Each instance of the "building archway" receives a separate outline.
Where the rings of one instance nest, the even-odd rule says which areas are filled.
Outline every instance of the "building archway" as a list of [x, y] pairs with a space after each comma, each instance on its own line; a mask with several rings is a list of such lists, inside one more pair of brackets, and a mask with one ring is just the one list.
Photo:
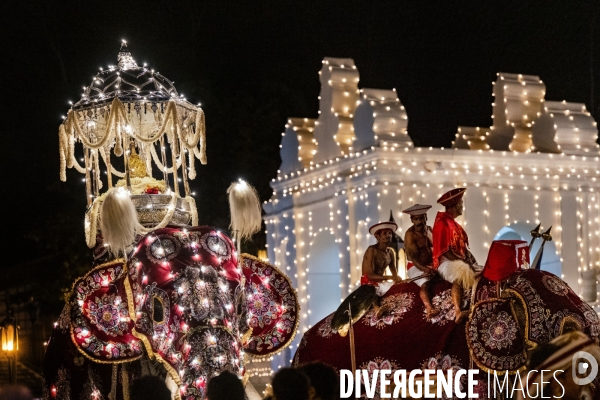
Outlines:
[[[531, 237], [530, 231], [535, 227], [525, 222], [518, 222], [501, 228], [495, 236], [493, 240], [524, 240], [530, 243]], [[560, 260], [560, 256], [557, 253], [555, 244], [551, 241], [546, 243], [544, 247], [544, 251], [541, 264], [541, 269], [552, 273], [560, 277], [562, 273], [562, 264]], [[537, 239], [530, 250], [530, 257], [532, 264], [540, 248], [542, 241], [541, 239]]]
[[323, 230], [314, 235], [310, 245], [309, 254], [306, 265], [308, 270], [306, 274], [306, 280], [310, 282], [307, 286], [307, 293], [310, 297], [306, 299], [308, 308], [311, 312], [308, 316], [308, 324], [313, 326], [319, 321], [337, 309], [340, 303], [341, 293], [340, 285], [341, 281], [339, 251], [339, 247], [333, 234], [328, 230]]

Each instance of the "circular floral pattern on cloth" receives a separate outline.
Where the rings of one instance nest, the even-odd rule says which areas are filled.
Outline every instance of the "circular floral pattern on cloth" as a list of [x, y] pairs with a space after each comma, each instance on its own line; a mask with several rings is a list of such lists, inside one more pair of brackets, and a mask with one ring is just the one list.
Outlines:
[[555, 294], [563, 296], [567, 295], [569, 291], [568, 287], [562, 280], [555, 276], [551, 275], [545, 275], [542, 279], [543, 284], [547, 289]]
[[[428, 369], [436, 371], [439, 370], [446, 372], [452, 370], [454, 377], [458, 371], [462, 369], [460, 362], [457, 358], [451, 355], [439, 353], [434, 356], [422, 362], [421, 369], [423, 370]], [[463, 393], [464, 389], [467, 382], [466, 376], [462, 376], [460, 382], [460, 388]], [[446, 399], [449, 398], [445, 396], [445, 391], [442, 391], [442, 399]]]
[[215, 256], [219, 258], [224, 261], [230, 259], [232, 251], [228, 243], [222, 238], [218, 232], [209, 232], [201, 237], [200, 242], [203, 248], [208, 251]]
[[134, 322], [130, 317], [127, 305], [124, 282], [126, 275], [123, 260], [118, 259], [97, 267], [75, 281], [72, 292], [69, 298], [69, 303], [71, 338], [76, 347], [86, 356], [96, 361], [103, 362], [116, 362], [131, 361], [140, 357], [143, 352], [141, 341], [132, 334]]
[[252, 336], [245, 346], [246, 352], [256, 356], [265, 356], [278, 352], [286, 346], [295, 336], [299, 320], [299, 310], [297, 297], [295, 291], [287, 277], [275, 267], [263, 261], [243, 253], [241, 260], [242, 271], [244, 275], [247, 306], [248, 325], [253, 328]]
[[[368, 384], [371, 385], [373, 375], [376, 370], [391, 370], [393, 377], [393, 373], [397, 370], [400, 369], [399, 365], [394, 361], [381, 358], [382, 357], [376, 357], [375, 359], [364, 363], [359, 367], [362, 370], [366, 370], [368, 374], [369, 380]], [[360, 398], [366, 398], [378, 400], [382, 399], [381, 392], [381, 385], [377, 384], [374, 389], [374, 393], [373, 396], [367, 396], [365, 392]], [[364, 372], [361, 376], [361, 382], [364, 386], [366, 384], [365, 379], [365, 375]]]
[[257, 327], [263, 328], [266, 325], [270, 324], [279, 317], [279, 308], [277, 303], [255, 283], [251, 282], [247, 292], [247, 299], [251, 312], [248, 313], [249, 321], [249, 326], [253, 329]]
[[[439, 314], [431, 318], [429, 322], [433, 324], [445, 325], [449, 321], [454, 321], [456, 316], [451, 294], [451, 288], [444, 291], [433, 297], [432, 304], [435, 309], [440, 310]], [[424, 308], [423, 313], [425, 319], [426, 317], [426, 311]]]
[[120, 296], [113, 294], [106, 294], [101, 297], [96, 297], [93, 301], [89, 301], [85, 310], [92, 324], [96, 325], [100, 330], [111, 336], [122, 336], [128, 329], [129, 314], [127, 305]]
[[504, 311], [500, 311], [497, 315], [490, 315], [483, 324], [483, 327], [480, 331], [482, 339], [485, 343], [486, 346], [492, 349], [501, 349], [509, 347], [516, 338], [517, 330], [517, 325], [515, 320]]
[[334, 315], [334, 312], [327, 317], [323, 320], [323, 321], [319, 326], [317, 330], [319, 336], [326, 338], [330, 337], [335, 333], [332, 328], [331, 325], [332, 320]]
[[362, 320], [367, 325], [376, 327], [382, 329], [395, 323], [401, 320], [404, 314], [411, 309], [414, 304], [414, 294], [412, 293], [403, 292], [382, 298], [381, 307], [389, 310], [381, 318], [377, 319], [377, 313], [373, 308], [368, 312]]
[[506, 299], [492, 299], [476, 303], [466, 324], [466, 339], [472, 357], [478, 367], [487, 370], [507, 371], [514, 372], [524, 367], [527, 360], [524, 341], [522, 337], [516, 334], [517, 330], [517, 323], [512, 315], [510, 301]]
[[171, 260], [178, 255], [181, 249], [181, 246], [179, 241], [169, 235], [158, 235], [152, 243], [146, 249], [146, 254], [149, 260], [155, 263], [160, 263]]

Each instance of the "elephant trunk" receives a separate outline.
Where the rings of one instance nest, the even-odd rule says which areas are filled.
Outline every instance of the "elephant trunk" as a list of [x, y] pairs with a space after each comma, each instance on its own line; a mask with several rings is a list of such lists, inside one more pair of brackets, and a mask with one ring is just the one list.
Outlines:
[[182, 368], [178, 371], [180, 380], [180, 392], [182, 399], [190, 399], [199, 400], [205, 398], [207, 382], [213, 377], [226, 370], [238, 375], [243, 374], [241, 346], [238, 339], [227, 328], [220, 326], [201, 326], [191, 330], [184, 340], [182, 360]]

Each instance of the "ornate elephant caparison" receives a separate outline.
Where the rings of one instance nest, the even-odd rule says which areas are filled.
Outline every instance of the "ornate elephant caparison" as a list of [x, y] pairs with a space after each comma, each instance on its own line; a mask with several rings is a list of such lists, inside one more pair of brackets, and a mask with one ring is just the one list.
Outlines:
[[[574, 330], [581, 331], [597, 342], [600, 337], [600, 322], [594, 310], [561, 279], [551, 273], [530, 268], [527, 242], [521, 241], [496, 241], [492, 245], [486, 266], [471, 292], [463, 296], [463, 308], [469, 307], [470, 313], [467, 320], [457, 324], [451, 294], [451, 284], [440, 279], [434, 284], [432, 303], [439, 313], [428, 320], [425, 308], [419, 294], [419, 286], [409, 281], [395, 284], [380, 299], [381, 307], [390, 310], [381, 316], [372, 308], [353, 324], [353, 341], [347, 336], [341, 336], [332, 326], [333, 313], [304, 333], [294, 357], [295, 366], [318, 359], [339, 369], [352, 369], [351, 347], [353, 348], [356, 369], [371, 369], [412, 370], [431, 369], [435, 370], [480, 369], [477, 391], [480, 398], [487, 398], [487, 379], [484, 373], [513, 374], [525, 370], [528, 354], [531, 350], [567, 332]], [[504, 255], [497, 249], [506, 250]], [[494, 270], [496, 264], [501, 271]]]
[[[261, 227], [261, 209], [256, 190], [241, 180], [228, 189], [231, 214], [231, 227], [237, 247], [225, 233], [214, 228], [198, 225], [198, 215], [190, 184], [196, 175], [195, 160], [206, 163], [205, 123], [203, 110], [178, 94], [172, 82], [151, 68], [138, 66], [123, 41], [116, 66], [100, 71], [85, 88], [81, 99], [72, 106], [59, 130], [60, 178], [67, 179], [66, 168], [74, 168], [85, 176], [88, 207], [85, 219], [86, 242], [94, 251], [94, 268], [75, 282], [48, 344], [44, 360], [44, 398], [62, 400], [128, 400], [129, 383], [133, 378], [146, 374], [164, 375], [176, 399], [203, 400], [208, 379], [224, 370], [230, 370], [248, 382], [243, 362], [250, 357], [264, 358], [282, 350], [293, 340], [298, 326], [299, 306], [296, 294], [287, 276], [270, 264], [246, 254], [238, 255], [241, 238], [247, 239]], [[152, 177], [153, 168], [158, 170], [162, 180]], [[83, 151], [82, 166], [77, 160]]]
[[[298, 323], [297, 299], [288, 279], [276, 268], [249, 255], [237, 256], [233, 242], [223, 233], [208, 227], [189, 228], [165, 228], [157, 230], [139, 240], [128, 260], [118, 259], [99, 265], [75, 282], [67, 305], [49, 343], [45, 374], [49, 393], [61, 391], [60, 373], [62, 360], [63, 374], [71, 374], [70, 378], [63, 378], [70, 386], [70, 396], [57, 398], [77, 398], [88, 390], [102, 392], [102, 376], [101, 365], [110, 364], [118, 378], [116, 385], [125, 389], [122, 377], [129, 372], [136, 376], [142, 373], [138, 360], [145, 355], [158, 360], [178, 387], [183, 398], [203, 398], [206, 382], [225, 368], [243, 377], [244, 353], [260, 357], [268, 356], [282, 349], [293, 339]], [[59, 357], [60, 350], [71, 354]], [[70, 361], [71, 357], [78, 360], [79, 366]]]

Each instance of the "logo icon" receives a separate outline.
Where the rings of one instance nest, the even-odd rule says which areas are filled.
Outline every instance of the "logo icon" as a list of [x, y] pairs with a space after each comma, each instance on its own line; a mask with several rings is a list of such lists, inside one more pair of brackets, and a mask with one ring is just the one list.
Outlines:
[[575, 384], [580, 385], [586, 385], [590, 383], [595, 379], [598, 374], [598, 363], [596, 359], [590, 354], [584, 351], [580, 351], [575, 353], [572, 359], [572, 377]]

